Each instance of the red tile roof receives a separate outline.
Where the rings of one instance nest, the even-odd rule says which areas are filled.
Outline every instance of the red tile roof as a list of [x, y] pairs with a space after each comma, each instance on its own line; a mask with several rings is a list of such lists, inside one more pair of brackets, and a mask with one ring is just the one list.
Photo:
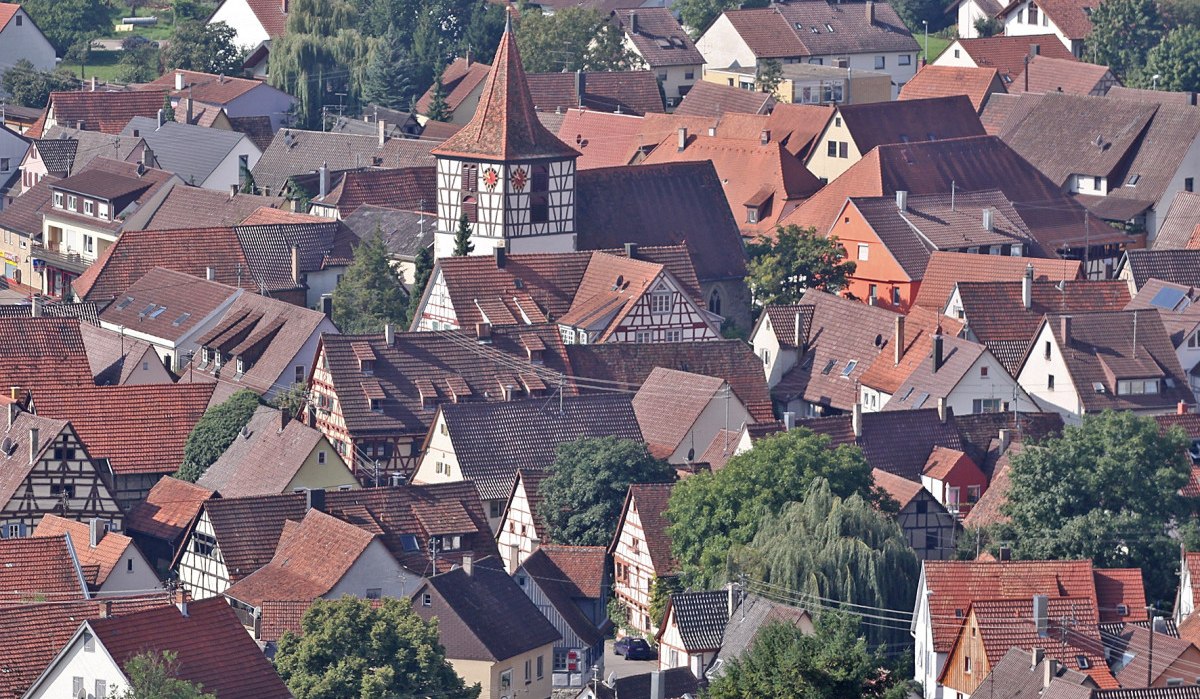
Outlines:
[[77, 319], [50, 317], [20, 317], [16, 318], [0, 318], [0, 380], [6, 386], [18, 388], [23, 396], [25, 392], [54, 387], [85, 387], [94, 385], [94, 381]]
[[907, 506], [925, 489], [921, 484], [903, 477], [879, 469], [874, 467], [872, 474], [875, 485], [885, 491], [898, 503], [901, 511]]
[[281, 4], [280, 0], [245, 0], [270, 38], [277, 38], [285, 33], [287, 20], [286, 4]]
[[[221, 75], [189, 70], [176, 69], [168, 71], [156, 80], [146, 84], [146, 88], [170, 91], [174, 97], [188, 97], [202, 103], [214, 105], [226, 105], [256, 88], [265, 84], [263, 81], [238, 77]], [[176, 80], [181, 73], [184, 80], [184, 90], [175, 90]]]
[[187, 604], [186, 615], [174, 606], [167, 606], [118, 617], [92, 620], [87, 622], [106, 651], [122, 668], [133, 657], [148, 650], [176, 653], [177, 678], [202, 685], [203, 690], [225, 699], [290, 699], [291, 695], [271, 664], [246, 631], [233, 609], [223, 597], [216, 597]]
[[73, 599], [85, 599], [88, 595], [82, 573], [71, 551], [71, 542], [66, 535], [56, 536], [0, 539], [0, 611], [7, 605], [49, 600], [62, 601]]
[[83, 91], [51, 93], [48, 108], [59, 125], [75, 128], [82, 122], [82, 128], [118, 136], [131, 119], [136, 116], [156, 118], [158, 112], [163, 106], [166, 95], [166, 90], [141, 90], [120, 92]]
[[125, 526], [127, 530], [170, 542], [176, 542], [185, 534], [207, 500], [214, 496], [213, 491], [166, 475], [156, 483], [145, 499], [133, 507], [126, 517]]
[[[663, 368], [655, 368], [633, 398], [633, 406], [650, 452], [661, 460], [671, 456], [693, 429], [702, 412], [717, 396], [725, 382], [720, 378]], [[694, 452], [699, 455], [707, 445], [696, 445], [702, 447]]]
[[701, 80], [696, 82], [674, 111], [675, 116], [692, 116], [719, 117], [727, 113], [768, 114], [777, 101], [771, 94], [749, 91], [734, 87]]
[[[652, 69], [662, 66], [703, 66], [705, 59], [696, 48], [691, 36], [684, 30], [669, 8], [663, 7], [640, 7], [636, 9], [619, 9], [613, 12], [618, 24], [646, 63]], [[636, 32], [634, 26], [636, 20]]]
[[141, 228], [148, 230], [194, 229], [199, 221], [214, 227], [228, 227], [236, 225], [261, 208], [270, 207], [268, 211], [278, 211], [284, 200], [280, 197], [267, 197], [240, 193], [232, 196], [227, 192], [188, 186], [177, 186], [170, 190], [161, 204]]
[[[4, 430], [2, 439], [8, 439], [12, 445], [11, 451], [7, 453], [0, 451], [0, 508], [7, 506], [25, 483], [27, 478], [50, 446], [64, 431], [71, 432], [68, 422], [36, 416], [21, 410], [12, 422]], [[30, 429], [39, 429], [40, 447], [35, 458], [30, 459]], [[1, 399], [6, 410], [14, 408], [7, 399]], [[17, 507], [16, 503], [9, 511], [15, 511]]]
[[1105, 80], [1110, 84], [1116, 80], [1107, 66], [1081, 62], [1074, 59], [1056, 58], [1039, 55], [1013, 77], [1010, 87], [1012, 92], [1048, 93], [1055, 92], [1070, 94], [1102, 96], [1105, 91]]
[[328, 594], [348, 572], [375, 539], [374, 534], [353, 524], [343, 521], [318, 510], [309, 510], [300, 522], [286, 521], [271, 561], [248, 576], [241, 579], [224, 592], [226, 596], [257, 608], [266, 600], [291, 600], [314, 599]]
[[101, 321], [112, 327], [134, 328], [146, 336], [177, 342], [199, 328], [223, 307], [227, 307], [239, 290], [233, 287], [162, 267], [154, 267], [122, 292], [120, 301], [109, 305], [101, 314]]
[[1076, 60], [1074, 56], [1054, 34], [1043, 35], [1007, 36], [996, 36], [987, 38], [959, 39], [957, 44], [977, 66], [996, 69], [1001, 76], [1009, 79], [1023, 70], [1025, 58], [1029, 55], [1030, 47], [1037, 43], [1040, 55], [1067, 60]]
[[642, 134], [645, 128], [644, 118], [627, 114], [620, 114], [581, 109], [569, 109], [566, 113], [558, 130], [558, 136], [565, 142], [574, 144], [581, 154], [576, 163], [578, 169], [619, 166], [630, 165], [640, 148], [651, 146], [658, 140], [648, 141]]
[[[92, 457], [108, 459], [113, 471], [118, 474], [160, 474], [174, 472], [183, 462], [183, 448], [189, 434], [206, 409], [213, 391], [213, 384], [165, 384], [153, 385], [104, 386], [46, 391], [33, 396], [38, 414], [70, 420]], [[146, 444], [153, 444], [155, 449], [147, 449]]]
[[18, 606], [0, 606], [0, 636], [6, 644], [4, 657], [0, 662], [0, 699], [20, 699], [72, 637], [83, 620], [99, 618], [107, 613], [115, 617], [158, 607], [173, 606], [169, 593], [157, 592], [144, 595], [124, 597], [106, 597], [102, 600], [52, 600]]
[[314, 197], [313, 204], [335, 207], [344, 215], [348, 215], [364, 204], [415, 211], [430, 210], [436, 200], [435, 167], [420, 166], [407, 168], [361, 170], [344, 172], [325, 197]]
[[572, 546], [549, 544], [543, 544], [538, 548], [555, 566], [563, 579], [561, 582], [569, 586], [572, 597], [598, 599], [605, 595], [604, 583], [607, 551], [604, 546]]
[[[197, 482], [198, 486], [218, 492], [224, 497], [240, 497], [283, 493], [298, 475], [301, 468], [322, 440], [323, 433], [300, 420], [288, 419], [286, 426], [280, 428], [282, 411], [261, 405], [246, 426], [246, 436], [239, 435], [220, 457], [209, 467]], [[344, 464], [340, 456], [327, 444], [327, 454], [333, 459], [328, 468], [332, 474], [337, 464]], [[344, 475], [347, 483], [352, 481], [348, 470]]]
[[73, 521], [56, 515], [45, 515], [32, 534], [36, 537], [67, 535], [71, 540], [78, 561], [89, 585], [102, 586], [119, 563], [132, 542], [130, 538], [118, 532], [105, 532], [97, 546], [90, 546], [90, 526], [88, 522]]
[[931, 254], [919, 292], [914, 304], [941, 314], [958, 282], [993, 282], [1020, 281], [1028, 265], [1033, 264], [1035, 281], [1055, 281], [1079, 279], [1081, 274], [1081, 263], [1076, 260], [1011, 257], [935, 251]]
[[[472, 60], [469, 56], [457, 58], [444, 69], [441, 77], [443, 89], [443, 97], [450, 112], [455, 112], [464, 101], [487, 77], [490, 71], [490, 65]], [[417, 101], [415, 111], [420, 114], [428, 114], [435, 86], [431, 86]]]
[[975, 108], [967, 97], [961, 93], [943, 97], [840, 105], [837, 111], [860, 153], [866, 153], [877, 146], [888, 144], [903, 144], [982, 136], [986, 134]]
[[[1100, 6], [1099, 0], [1046, 0], [1038, 4], [1042, 11], [1055, 25], [1061, 33], [1071, 40], [1079, 40], [1086, 39], [1090, 33], [1092, 27], [1091, 18], [1091, 11]], [[1001, 17], [1014, 9], [1020, 4], [1019, 0], [1013, 0], [1001, 13]]]
[[981, 111], [991, 94], [1006, 92], [1004, 84], [996, 70], [990, 67], [973, 67], [927, 65], [920, 69], [914, 77], [900, 89], [899, 100], [935, 98], [953, 95], [966, 95], [977, 112]]
[[19, 4], [7, 3], [0, 3], [0, 29], [3, 29], [16, 14], [21, 7]]
[[608, 112], [618, 112], [640, 115], [664, 111], [662, 97], [654, 72], [645, 70], [632, 71], [602, 71], [575, 73], [558, 72], [529, 74], [527, 79], [534, 106], [540, 113], [550, 113], [577, 107]]
[[916, 51], [919, 47], [890, 4], [881, 2], [874, 4], [870, 11], [844, 11], [838, 6], [819, 3], [801, 3], [797, 5], [776, 5], [768, 8], [728, 10], [723, 14], [757, 58], [787, 58], [838, 53], [897, 52]]
[[[1146, 609], [1146, 598], [1142, 570], [1137, 568], [1123, 569], [1100, 569], [1096, 568], [1094, 574], [1100, 623], [1145, 621], [1149, 618]], [[1119, 608], [1122, 604], [1126, 608], [1123, 615]]]
[[432, 151], [436, 156], [447, 157], [480, 158], [499, 160], [516, 160], [524, 158], [573, 158], [579, 153], [565, 144], [543, 126], [536, 116], [535, 107], [516, 44], [515, 36], [511, 30], [506, 30], [502, 38], [475, 113], [468, 124]]

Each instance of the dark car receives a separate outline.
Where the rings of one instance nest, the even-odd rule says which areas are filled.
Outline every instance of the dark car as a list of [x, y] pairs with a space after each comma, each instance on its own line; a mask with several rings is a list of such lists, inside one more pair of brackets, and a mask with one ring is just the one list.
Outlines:
[[648, 660], [655, 659], [657, 655], [656, 651], [642, 638], [628, 636], [617, 640], [614, 644], [614, 652], [618, 655], [623, 655], [630, 660]]

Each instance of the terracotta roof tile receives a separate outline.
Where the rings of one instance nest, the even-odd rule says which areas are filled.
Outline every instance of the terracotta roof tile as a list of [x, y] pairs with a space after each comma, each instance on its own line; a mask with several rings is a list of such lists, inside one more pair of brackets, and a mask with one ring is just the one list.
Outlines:
[[351, 170], [344, 172], [325, 197], [313, 197], [313, 204], [334, 207], [347, 216], [361, 206], [366, 204], [409, 210], [428, 210], [436, 201], [435, 168], [421, 166], [396, 169]]
[[65, 535], [70, 538], [79, 564], [84, 570], [93, 569], [97, 572], [94, 576], [87, 576], [89, 585], [103, 586], [132, 543], [130, 538], [118, 532], [104, 532], [98, 545], [93, 548], [90, 544], [90, 523], [70, 520], [56, 515], [45, 515], [33, 532], [34, 537], [54, 537]]
[[0, 317], [0, 381], [5, 381], [7, 386], [18, 388], [23, 392], [62, 387], [84, 387], [95, 385], [80, 330], [80, 321], [74, 318], [42, 317]]
[[274, 669], [242, 625], [232, 607], [221, 597], [188, 603], [186, 615], [172, 605], [112, 618], [94, 620], [87, 622], [111, 657], [122, 666], [131, 658], [149, 649], [159, 651], [170, 650], [176, 654], [178, 678], [202, 685], [203, 690], [226, 699], [284, 699], [292, 696]]
[[[240, 434], [223, 454], [214, 462], [196, 483], [205, 489], [218, 492], [224, 497], [237, 497], [285, 493], [305, 461], [322, 440], [321, 432], [304, 424], [302, 420], [288, 419], [285, 427], [281, 428], [281, 411], [261, 405], [246, 426], [248, 434]], [[328, 452], [336, 463], [343, 463], [340, 456], [331, 447]], [[346, 481], [350, 483], [351, 475], [346, 466]]]
[[214, 227], [230, 227], [243, 222], [248, 216], [264, 206], [276, 211], [283, 203], [283, 198], [243, 194], [232, 196], [228, 193], [197, 187], [179, 187], [172, 188], [160, 205], [142, 227], [147, 230], [194, 229], [199, 225]]
[[521, 566], [548, 598], [574, 632], [589, 645], [602, 642], [603, 633], [582, 611], [579, 603], [589, 600], [600, 600], [604, 594], [605, 569], [607, 552], [605, 547], [560, 546], [543, 544], [526, 559]]
[[229, 286], [161, 267], [153, 267], [120, 294], [122, 298], [107, 307], [100, 317], [103, 322], [116, 326], [132, 328], [149, 336], [175, 341], [185, 336], [230, 302], [238, 290]]
[[[1146, 609], [1146, 598], [1142, 570], [1137, 568], [1121, 569], [1102, 569], [1096, 568], [1094, 574], [1100, 623], [1145, 621], [1149, 618]], [[1121, 606], [1125, 607], [1125, 613], [1121, 614]]]
[[164, 475], [154, 486], [145, 499], [134, 506], [127, 515], [125, 522], [126, 530], [166, 541], [176, 542], [186, 533], [203, 506], [215, 494], [211, 490]]
[[[691, 38], [668, 8], [656, 8], [646, 7], [634, 10], [626, 9], [616, 10], [614, 14], [621, 28], [650, 68], [669, 66], [703, 65], [706, 61], [696, 48]], [[634, 16], [636, 16], [636, 31], [634, 31]]]
[[4, 638], [7, 645], [2, 665], [4, 672], [0, 672], [0, 699], [20, 699], [72, 637], [84, 619], [100, 619], [106, 612], [113, 616], [120, 616], [152, 608], [173, 606], [171, 597], [166, 593], [158, 592], [144, 595], [123, 597], [106, 597], [102, 600], [53, 600], [18, 606], [0, 606], [0, 638]]
[[667, 530], [670, 525], [666, 512], [674, 483], [630, 484], [623, 509], [620, 522], [614, 534], [614, 541], [609, 548], [610, 555], [619, 539], [624, 521], [631, 507], [635, 507], [641, 523], [646, 545], [657, 576], [669, 575], [678, 571], [678, 565], [671, 551], [671, 539]]
[[959, 39], [957, 43], [961, 48], [977, 66], [997, 69], [1002, 78], [1009, 79], [1023, 70], [1025, 58], [1029, 55], [1030, 47], [1037, 43], [1041, 55], [1053, 58], [1069, 60], [1077, 60], [1054, 34], [1043, 35], [1007, 36], [996, 36], [987, 38]]
[[766, 114], [770, 112], [776, 101], [774, 97], [768, 94], [743, 90], [738, 88], [700, 80], [696, 82], [674, 111], [675, 116], [692, 116], [719, 117], [726, 113]]
[[[158, 385], [97, 386], [43, 392], [33, 397], [38, 414], [70, 420], [92, 458], [108, 460], [114, 472], [120, 474], [149, 474], [174, 472], [183, 461], [183, 447], [189, 433], [206, 410], [213, 388], [211, 384], [164, 384]], [[146, 443], [153, 443], [156, 449], [146, 450]]]
[[19, 4], [11, 3], [0, 3], [0, 28], [5, 27], [8, 23], [16, 14], [21, 7]]
[[1132, 278], [1134, 289], [1140, 289], [1152, 278], [1189, 287], [1200, 287], [1200, 250], [1180, 250], [1176, 249], [1164, 250], [1151, 250], [1138, 249], [1126, 251], [1125, 263]]
[[[442, 78], [444, 101], [452, 114], [480, 84], [485, 81], [490, 71], [490, 65], [471, 60], [470, 57], [460, 57], [451, 62], [443, 71]], [[416, 102], [415, 111], [421, 114], [427, 113], [431, 104], [434, 86], [431, 86]]]
[[579, 154], [543, 127], [536, 117], [534, 104], [516, 45], [515, 35], [506, 29], [498, 48], [494, 63], [486, 81], [475, 114], [467, 125], [436, 148], [433, 153], [438, 156], [478, 158], [505, 160], [528, 158], [573, 158]]
[[271, 39], [285, 34], [288, 14], [285, 7], [275, 0], [245, 0], [247, 4]]
[[528, 74], [527, 79], [532, 101], [536, 109], [541, 112], [554, 112], [578, 107], [607, 112], [617, 112], [639, 115], [663, 111], [663, 100], [655, 75], [651, 70], [630, 71], [566, 73], [560, 72]]
[[[1092, 26], [1090, 17], [1091, 11], [1098, 7], [1100, 3], [1096, 0], [1049, 0], [1038, 5], [1051, 20], [1061, 33], [1071, 40], [1080, 40], [1085, 39], [1089, 36]], [[1012, 2], [1004, 10], [1005, 14], [1020, 3]]]
[[1003, 81], [994, 67], [973, 67], [926, 65], [919, 70], [915, 76], [900, 89], [899, 100], [935, 98], [953, 95], [966, 95], [977, 112], [981, 111], [992, 94], [1007, 92]]
[[279, 130], [252, 170], [256, 185], [273, 194], [281, 194], [290, 179], [309, 181], [312, 194], [318, 194], [318, 169], [324, 163], [332, 173], [367, 167], [404, 168], [434, 165], [430, 151], [432, 137], [420, 139], [388, 138], [381, 147], [377, 135], [368, 135], [313, 131], [285, 128]]
[[877, 468], [872, 468], [872, 475], [875, 486], [881, 488], [898, 503], [901, 511], [925, 489], [920, 483], [895, 475]]
[[[270, 116], [264, 115], [228, 117], [232, 130], [245, 134], [255, 146], [264, 151], [269, 147], [274, 135]], [[183, 117], [186, 118], [186, 110]]]
[[1152, 247], [1157, 250], [1188, 248], [1197, 228], [1200, 224], [1200, 193], [1180, 192], [1175, 195], [1152, 243]]
[[[156, 80], [145, 84], [145, 89], [166, 90], [176, 97], [189, 97], [199, 102], [215, 105], [226, 105], [266, 83], [259, 80], [179, 69], [168, 71]], [[184, 90], [175, 90], [177, 78], [182, 74]]]
[[837, 110], [860, 153], [865, 153], [879, 145], [913, 143], [979, 136], [986, 135], [975, 108], [964, 94], [956, 94], [945, 97], [840, 105]]
[[862, 417], [862, 435], [855, 439], [850, 415], [799, 420], [796, 425], [830, 437], [829, 448], [835, 448], [842, 445], [859, 445], [868, 465], [917, 483], [932, 450], [938, 446], [960, 450], [965, 446], [951, 419], [942, 423], [936, 409], [916, 409], [911, 410], [864, 413]]
[[1049, 93], [1058, 93], [1101, 96], [1105, 90], [1105, 82], [1113, 83], [1116, 79], [1107, 66], [1082, 62], [1075, 59], [1057, 58], [1039, 55], [1013, 77], [1010, 87], [1012, 92]]
[[879, 51], [916, 52], [919, 46], [889, 3], [875, 3], [871, 13], [864, 11], [844, 11], [839, 6], [816, 3], [802, 3], [798, 5], [782, 5], [759, 9], [727, 10], [724, 15], [758, 58], [784, 58]]
[[581, 154], [576, 163], [578, 170], [602, 167], [622, 166], [630, 164], [641, 148], [651, 146], [659, 141], [646, 139], [642, 134], [645, 128], [644, 119], [634, 115], [609, 113], [583, 109], [568, 109], [556, 134], [565, 142], [575, 144]]
[[714, 472], [722, 469], [734, 455], [734, 451], [738, 446], [745, 428], [737, 429], [722, 429], [718, 430], [712, 441], [705, 450], [696, 460], [696, 464], [707, 464], [710, 470]]
[[670, 457], [692, 430], [704, 409], [718, 396], [718, 392], [726, 385], [724, 379], [659, 367], [652, 370], [633, 399], [632, 403], [650, 452], [656, 457], [664, 459]]
[[139, 91], [111, 92], [95, 91], [51, 92], [48, 108], [57, 123], [69, 127], [75, 127], [82, 121], [83, 128], [114, 135], [120, 134], [130, 119], [136, 116], [156, 118], [158, 110], [162, 108], [166, 95], [166, 90], [141, 90]]
[[914, 305], [940, 313], [944, 311], [947, 302], [957, 283], [964, 282], [993, 282], [1020, 281], [1028, 264], [1034, 266], [1035, 281], [1055, 281], [1079, 279], [1081, 272], [1081, 263], [1077, 260], [1047, 259], [997, 256], [935, 251], [931, 253], [920, 289]]
[[71, 551], [71, 540], [63, 534], [56, 536], [0, 539], [0, 611], [6, 605], [33, 601], [83, 599], [88, 596], [82, 574]]

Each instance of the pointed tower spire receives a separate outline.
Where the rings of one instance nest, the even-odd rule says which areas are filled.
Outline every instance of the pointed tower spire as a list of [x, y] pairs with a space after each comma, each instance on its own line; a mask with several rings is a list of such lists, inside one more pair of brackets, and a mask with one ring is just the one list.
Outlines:
[[477, 108], [470, 122], [432, 152], [435, 157], [470, 158], [500, 161], [549, 158], [571, 158], [580, 155], [541, 124], [531, 96], [511, 25], [511, 15], [506, 12], [506, 25], [490, 72], [485, 82]]

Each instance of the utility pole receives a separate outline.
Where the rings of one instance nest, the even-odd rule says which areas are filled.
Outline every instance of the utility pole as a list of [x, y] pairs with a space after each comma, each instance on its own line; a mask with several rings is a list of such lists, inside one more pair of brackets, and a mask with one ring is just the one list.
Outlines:
[[433, 575], [437, 575], [437, 556], [439, 548], [439, 541], [437, 536], [431, 536], [428, 543]]

